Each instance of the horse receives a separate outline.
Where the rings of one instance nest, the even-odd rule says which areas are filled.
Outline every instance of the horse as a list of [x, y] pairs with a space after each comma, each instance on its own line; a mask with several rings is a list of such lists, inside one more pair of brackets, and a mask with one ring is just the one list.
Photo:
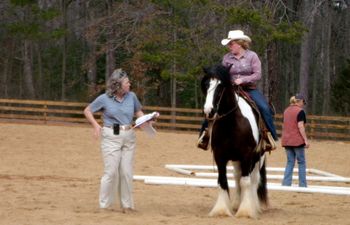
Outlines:
[[[218, 178], [219, 192], [217, 200], [214, 206], [208, 216], [232, 216], [235, 210], [235, 217], [247, 217], [256, 219], [262, 211], [268, 208], [268, 198], [266, 178], [265, 153], [261, 151], [256, 150], [260, 137], [255, 112], [245, 99], [239, 96], [237, 92], [240, 87], [233, 85], [230, 80], [229, 69], [221, 65], [215, 65], [204, 69], [205, 74], [201, 81], [201, 88], [203, 93], [206, 97], [204, 107], [204, 112], [209, 122], [209, 131], [211, 134], [210, 145], [213, 153], [213, 157], [218, 169]], [[235, 188], [235, 194], [232, 202], [230, 202], [230, 196], [227, 178], [227, 166], [228, 162], [232, 162], [234, 170]]]

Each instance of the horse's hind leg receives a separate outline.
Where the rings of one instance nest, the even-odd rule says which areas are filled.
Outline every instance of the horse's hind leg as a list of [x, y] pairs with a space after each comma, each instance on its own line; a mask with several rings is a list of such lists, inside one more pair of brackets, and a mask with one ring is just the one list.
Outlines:
[[267, 187], [267, 181], [266, 168], [265, 159], [265, 155], [263, 155], [260, 160], [260, 178], [259, 185], [257, 191], [258, 196], [261, 208], [263, 209], [261, 210], [267, 210], [269, 207], [269, 203]]
[[229, 190], [226, 173], [226, 166], [227, 162], [223, 162], [219, 163], [217, 162], [219, 176], [218, 178], [219, 188], [219, 192], [217, 200], [213, 208], [209, 214], [209, 216], [233, 216], [231, 209], [232, 208], [230, 202], [229, 194]]

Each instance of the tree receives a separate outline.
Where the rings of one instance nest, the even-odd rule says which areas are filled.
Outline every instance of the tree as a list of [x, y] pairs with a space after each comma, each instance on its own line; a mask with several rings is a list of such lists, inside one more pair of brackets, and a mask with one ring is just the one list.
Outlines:
[[[40, 45], [46, 41], [56, 38], [59, 31], [54, 27], [46, 26], [58, 16], [58, 12], [51, 8], [41, 8], [41, 5], [31, 0], [13, 0], [6, 6], [6, 10], [8, 22], [5, 26], [4, 33], [4, 38], [11, 41], [14, 45], [10, 45], [12, 50], [8, 55], [9, 59], [8, 62], [10, 62], [14, 59], [19, 60], [16, 66], [9, 67], [6, 69], [7, 77], [11, 77], [13, 80], [6, 79], [7, 83], [17, 81], [16, 85], [8, 85], [9, 89], [16, 89], [20, 88], [20, 91], [16, 91], [13, 95], [20, 97], [24, 97], [32, 99], [38, 97], [38, 91], [42, 89], [42, 87], [38, 87], [42, 82], [36, 78], [36, 72], [38, 69], [39, 73], [38, 79], [42, 79], [40, 72], [42, 69], [41, 57], [36, 58], [35, 52], [40, 51]], [[22, 84], [22, 79], [24, 84], [25, 89], [21, 90]], [[40, 52], [36, 54], [40, 57]], [[18, 68], [22, 68], [21, 72]], [[12, 74], [8, 74], [11, 70]], [[19, 80], [20, 85], [17, 85]], [[12, 64], [6, 64], [10, 66]]]
[[291, 95], [300, 90], [306, 94], [309, 100], [308, 109], [317, 114], [333, 114], [335, 110], [326, 97], [332, 95], [338, 86], [333, 84], [338, 78], [344, 68], [343, 64], [350, 58], [350, 23], [348, 9], [348, 1], [334, 1], [318, 0], [310, 1], [288, 0], [247, 1], [241, 0], [180, 0], [176, 1], [152, 0], [107, 0], [103, 1], [89, 0], [9, 0], [0, 2], [0, 96], [8, 98], [35, 98], [57, 100], [88, 101], [103, 91], [105, 82], [115, 67], [123, 67], [130, 75], [134, 88], [144, 104], [164, 106], [201, 108], [203, 100], [198, 83], [202, 76], [202, 67], [220, 62], [227, 49], [220, 45], [221, 38], [225, 38], [229, 30], [242, 29], [253, 39], [252, 48], [259, 54], [263, 67], [263, 79], [258, 86], [275, 105], [278, 113], [286, 106]]
[[346, 116], [350, 116], [350, 78], [349, 80], [350, 74], [350, 59], [348, 59], [346, 65], [343, 70], [337, 78], [334, 84], [333, 84], [331, 100], [335, 111], [340, 114]]
[[319, 0], [314, 2], [310, 1], [302, 1], [301, 8], [301, 15], [300, 17], [304, 25], [308, 30], [304, 35], [302, 40], [301, 47], [300, 66], [299, 79], [299, 83], [300, 91], [305, 97], [307, 102], [309, 98], [309, 84], [310, 68], [311, 52], [312, 36], [315, 18], [318, 12], [320, 7], [327, 1], [325, 0]]

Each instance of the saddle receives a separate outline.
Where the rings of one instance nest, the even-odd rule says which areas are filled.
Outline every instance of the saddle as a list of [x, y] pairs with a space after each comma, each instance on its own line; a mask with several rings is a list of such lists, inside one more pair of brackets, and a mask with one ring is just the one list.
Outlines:
[[259, 132], [261, 137], [255, 151], [263, 153], [267, 151], [271, 154], [271, 151], [276, 149], [277, 147], [276, 143], [272, 136], [270, 131], [267, 128], [258, 108], [256, 104], [249, 95], [248, 93], [241, 88], [238, 88], [237, 93], [240, 97], [244, 98], [247, 102], [252, 108], [255, 115], [256, 115]]

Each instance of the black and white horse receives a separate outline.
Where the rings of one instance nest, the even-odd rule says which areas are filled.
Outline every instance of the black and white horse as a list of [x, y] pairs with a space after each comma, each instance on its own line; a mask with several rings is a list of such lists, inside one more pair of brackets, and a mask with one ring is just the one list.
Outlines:
[[[201, 87], [203, 92], [206, 96], [206, 101], [204, 107], [204, 111], [209, 121], [209, 130], [211, 134], [211, 146], [218, 171], [219, 196], [215, 205], [209, 214], [211, 216], [232, 216], [235, 210], [235, 217], [244, 217], [257, 218], [262, 209], [267, 208], [268, 204], [268, 198], [266, 184], [265, 154], [255, 150], [260, 137], [256, 118], [254, 112], [248, 103], [236, 93], [238, 87], [231, 84], [229, 73], [229, 68], [226, 68], [221, 65], [216, 65], [211, 67], [204, 69], [205, 75], [201, 82]], [[229, 161], [233, 161], [235, 185], [236, 186], [233, 201], [230, 201], [229, 187], [226, 174], [227, 172], [226, 168]]]

